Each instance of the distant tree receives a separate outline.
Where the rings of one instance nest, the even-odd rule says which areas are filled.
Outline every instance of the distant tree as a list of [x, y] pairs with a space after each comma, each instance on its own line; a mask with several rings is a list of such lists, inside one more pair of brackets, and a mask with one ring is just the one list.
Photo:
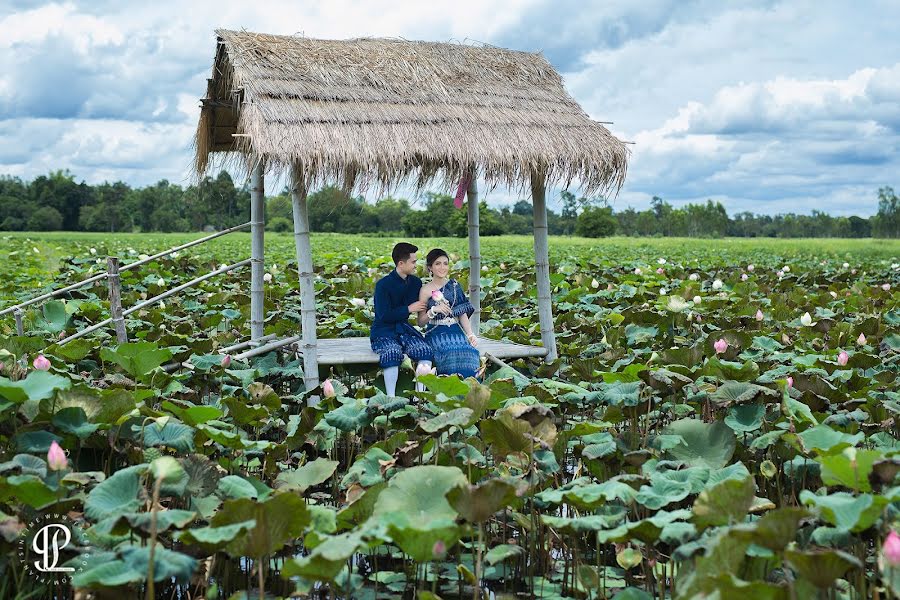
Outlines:
[[616, 232], [617, 222], [613, 215], [611, 207], [590, 207], [583, 210], [577, 219], [576, 230], [577, 235], [581, 236], [594, 238], [611, 236]]
[[284, 217], [279, 216], [272, 219], [267, 222], [266, 229], [275, 232], [289, 232], [293, 230], [293, 222]]
[[897, 196], [892, 188], [886, 186], [878, 190], [879, 207], [877, 213], [873, 219], [872, 230], [874, 236], [878, 237], [895, 238], [900, 237], [900, 197]]
[[61, 230], [63, 223], [63, 217], [57, 209], [48, 206], [44, 206], [35, 210], [28, 219], [26, 228], [30, 231], [52, 231]]

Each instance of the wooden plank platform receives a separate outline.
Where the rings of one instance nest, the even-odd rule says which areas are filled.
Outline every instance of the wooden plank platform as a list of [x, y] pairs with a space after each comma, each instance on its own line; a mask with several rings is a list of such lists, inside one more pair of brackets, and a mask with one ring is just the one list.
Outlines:
[[[329, 338], [317, 340], [317, 356], [319, 365], [333, 365], [378, 363], [379, 359], [377, 354], [371, 351], [369, 337], [351, 337], [349, 338]], [[532, 346], [485, 338], [479, 336], [477, 348], [482, 355], [486, 353], [500, 359], [531, 357], [544, 357], [548, 353], [545, 347]], [[299, 344], [291, 344], [295, 348], [300, 348]]]

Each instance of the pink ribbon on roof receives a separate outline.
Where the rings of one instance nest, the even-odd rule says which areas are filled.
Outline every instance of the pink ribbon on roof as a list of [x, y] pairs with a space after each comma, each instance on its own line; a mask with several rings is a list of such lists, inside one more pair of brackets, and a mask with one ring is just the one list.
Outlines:
[[468, 188], [469, 184], [471, 180], [469, 175], [467, 174], [462, 177], [459, 183], [457, 191], [454, 200], [454, 204], [457, 209], [462, 208], [463, 204], [463, 200]]

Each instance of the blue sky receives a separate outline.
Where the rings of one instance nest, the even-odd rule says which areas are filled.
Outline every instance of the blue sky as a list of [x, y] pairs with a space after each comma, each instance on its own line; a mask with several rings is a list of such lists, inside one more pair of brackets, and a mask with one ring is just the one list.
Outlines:
[[[594, 119], [614, 122], [609, 127], [621, 139], [634, 142], [627, 182], [613, 206], [645, 208], [654, 194], [676, 205], [712, 198], [723, 202], [730, 214], [746, 210], [759, 213], [828, 211], [833, 214], [873, 214], [877, 209], [876, 188], [885, 185], [900, 187], [900, 41], [900, 3], [893, 1], [830, 2], [822, 1], [765, 2], [665, 0], [547, 1], [538, 0], [393, 2], [308, 1], [190, 2], [190, 12], [182, 1], [118, 2], [103, 0], [51, 4], [8, 0], [0, 8], [0, 173], [30, 178], [60, 167], [91, 183], [118, 180], [141, 186], [164, 178], [177, 183], [189, 182], [192, 138], [213, 55], [217, 27], [326, 38], [383, 36], [442, 41], [474, 41], [544, 53], [564, 77], [567, 89]], [[491, 204], [506, 204], [516, 199], [503, 190], [495, 190], [486, 197]]]

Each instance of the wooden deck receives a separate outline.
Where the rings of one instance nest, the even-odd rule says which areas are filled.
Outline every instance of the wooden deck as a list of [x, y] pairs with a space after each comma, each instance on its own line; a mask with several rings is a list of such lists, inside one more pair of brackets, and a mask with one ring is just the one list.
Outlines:
[[[334, 365], [378, 363], [379, 359], [378, 355], [372, 351], [368, 337], [352, 337], [350, 338], [329, 338], [317, 340], [317, 356], [319, 365]], [[486, 338], [479, 336], [477, 348], [482, 355], [487, 353], [496, 358], [501, 359], [532, 357], [545, 357], [548, 349], [542, 347], [525, 345]], [[294, 343], [291, 347], [299, 349], [299, 343]]]

